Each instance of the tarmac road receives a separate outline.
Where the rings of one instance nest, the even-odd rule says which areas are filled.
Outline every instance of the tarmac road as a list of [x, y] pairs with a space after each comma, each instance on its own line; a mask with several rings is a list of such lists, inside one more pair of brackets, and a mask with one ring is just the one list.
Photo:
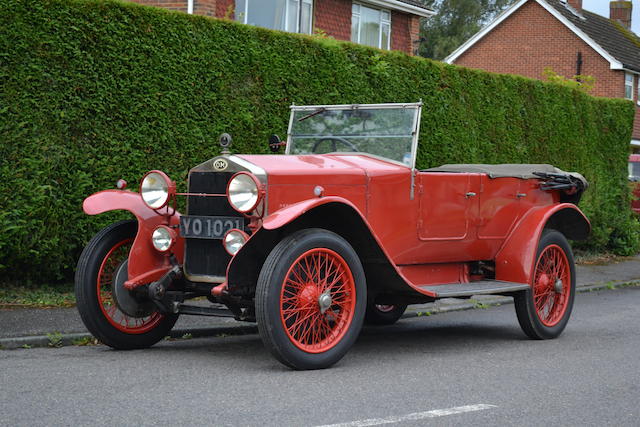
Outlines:
[[512, 305], [403, 319], [393, 327], [367, 328], [349, 354], [333, 368], [321, 371], [295, 372], [283, 367], [265, 351], [257, 335], [231, 336], [161, 342], [151, 349], [125, 352], [111, 350], [104, 346], [23, 349], [0, 351], [0, 425], [172, 425], [315, 426], [346, 422], [348, 426], [377, 425], [593, 425], [638, 426], [640, 415], [640, 286], [577, 294], [573, 315], [565, 332], [558, 340], [530, 341], [520, 332]]

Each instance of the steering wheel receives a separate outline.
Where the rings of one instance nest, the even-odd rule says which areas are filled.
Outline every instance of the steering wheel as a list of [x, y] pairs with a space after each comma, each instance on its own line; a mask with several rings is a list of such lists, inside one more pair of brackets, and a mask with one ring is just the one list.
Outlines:
[[351, 142], [341, 137], [333, 136], [327, 136], [319, 139], [315, 142], [313, 146], [311, 152], [316, 153], [319, 146], [323, 141], [327, 140], [331, 141], [331, 147], [333, 152], [337, 151], [337, 142], [341, 143], [349, 148], [354, 152], [358, 152], [359, 150], [357, 146]]

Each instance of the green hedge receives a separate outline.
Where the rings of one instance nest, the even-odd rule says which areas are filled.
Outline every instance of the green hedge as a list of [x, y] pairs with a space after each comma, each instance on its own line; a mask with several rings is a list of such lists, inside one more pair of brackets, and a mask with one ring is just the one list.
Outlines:
[[0, 171], [0, 272], [5, 280], [53, 281], [70, 278], [79, 252], [93, 233], [120, 214], [90, 217], [81, 212], [82, 199], [93, 192], [112, 187], [118, 178], [125, 178], [134, 189], [143, 172], [158, 167], [181, 183], [190, 167], [218, 153], [217, 136], [224, 131], [233, 134], [235, 152], [266, 152], [266, 141], [271, 133], [285, 134], [290, 104], [410, 102], [424, 100], [418, 163], [420, 168], [458, 162], [543, 162], [582, 172], [592, 184], [581, 205], [595, 226], [588, 248], [628, 253], [638, 250], [637, 226], [630, 214], [626, 175], [626, 159], [634, 111], [631, 102], [593, 98], [566, 88], [518, 77], [495, 75], [323, 38], [294, 35], [126, 3], [67, 0], [1, 0], [0, 5]]

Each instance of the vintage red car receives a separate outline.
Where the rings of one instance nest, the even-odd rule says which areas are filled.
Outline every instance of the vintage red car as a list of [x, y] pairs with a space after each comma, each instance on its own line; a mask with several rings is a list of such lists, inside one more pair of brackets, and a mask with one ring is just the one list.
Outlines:
[[[525, 334], [534, 339], [557, 338], [568, 322], [575, 294], [575, 267], [568, 239], [586, 239], [591, 225], [576, 205], [587, 184], [582, 176], [542, 164], [516, 165], [447, 165], [422, 171], [415, 168], [422, 103], [403, 104], [292, 106], [287, 139], [283, 143], [275, 136], [268, 142], [274, 151], [285, 145], [286, 155], [231, 155], [228, 150], [190, 170], [187, 193], [177, 193], [175, 183], [161, 171], [151, 171], [142, 178], [139, 191], [108, 190], [93, 194], [83, 202], [84, 212], [93, 215], [114, 210], [129, 210], [137, 220], [120, 222], [103, 229], [88, 243], [79, 260], [76, 276], [77, 305], [86, 327], [103, 343], [117, 349], [147, 348], [167, 335], [180, 314], [211, 315], [232, 314], [237, 320], [256, 322], [264, 344], [281, 363], [296, 369], [326, 368], [340, 360], [354, 343], [364, 322], [389, 325], [400, 318], [408, 304], [425, 303], [448, 297], [466, 298], [483, 293], [514, 296], [517, 318]], [[186, 300], [206, 296], [212, 305], [186, 304]], [[177, 199], [186, 198], [186, 216], [176, 210]], [[231, 138], [224, 134], [220, 144], [227, 148]]]

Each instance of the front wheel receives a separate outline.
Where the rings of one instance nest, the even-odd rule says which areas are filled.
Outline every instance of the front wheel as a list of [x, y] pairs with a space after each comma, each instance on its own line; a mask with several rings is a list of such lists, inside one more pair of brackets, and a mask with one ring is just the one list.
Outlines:
[[359, 258], [349, 243], [335, 233], [320, 229], [309, 229], [299, 231], [285, 238], [275, 246], [267, 258], [259, 275], [256, 292], [256, 314], [260, 335], [265, 346], [280, 362], [294, 369], [321, 369], [331, 366], [342, 358], [354, 343], [362, 327], [366, 303], [366, 286], [364, 272]]
[[178, 316], [159, 313], [151, 301], [137, 299], [124, 288], [124, 283], [128, 278], [127, 269], [129, 253], [137, 231], [137, 223], [133, 221], [123, 221], [111, 225], [100, 231], [86, 246], [79, 259], [75, 279], [75, 290], [78, 310], [85, 326], [100, 342], [117, 349], [130, 349], [147, 348], [164, 338], [175, 324]]
[[575, 292], [575, 266], [572, 251], [565, 237], [560, 232], [553, 230], [545, 230], [542, 235], [538, 246], [533, 278], [531, 289], [520, 293], [514, 298], [517, 317], [521, 327], [527, 336], [533, 339], [550, 339], [559, 336], [567, 325], [572, 309]]

